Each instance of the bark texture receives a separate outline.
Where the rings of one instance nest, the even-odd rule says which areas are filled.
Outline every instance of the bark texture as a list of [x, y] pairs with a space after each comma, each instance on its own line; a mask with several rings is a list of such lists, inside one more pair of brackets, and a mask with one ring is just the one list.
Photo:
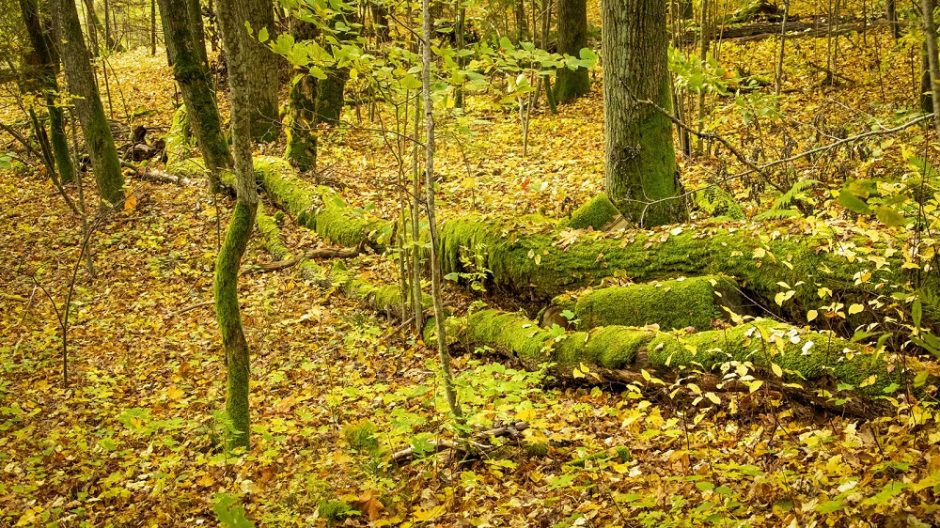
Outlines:
[[89, 54], [85, 46], [75, 1], [66, 0], [51, 0], [54, 16], [57, 38], [67, 81], [69, 92], [76, 97], [74, 103], [84, 135], [87, 148], [91, 159], [100, 199], [106, 207], [120, 206], [124, 200], [124, 181], [112, 134], [107, 121], [94, 77]]
[[190, 16], [179, 16], [180, 13], [189, 13], [190, 0], [159, 0], [167, 50], [169, 60], [173, 68], [174, 77], [180, 86], [187, 114], [189, 126], [195, 136], [210, 176], [214, 188], [218, 188], [218, 174], [222, 169], [231, 168], [233, 163], [227, 143], [223, 134], [220, 117], [216, 102], [212, 79], [204, 58], [205, 50], [201, 31], [197, 31]]
[[249, 385], [249, 346], [243, 330], [237, 294], [237, 282], [240, 264], [253, 228], [258, 206], [258, 199], [252, 163], [251, 144], [251, 83], [248, 70], [251, 65], [245, 43], [239, 34], [243, 32], [248, 15], [245, 4], [239, 0], [220, 0], [218, 6], [219, 19], [226, 53], [229, 61], [235, 177], [236, 204], [226, 232], [225, 239], [217, 258], [214, 286], [215, 307], [222, 338], [227, 370], [226, 412], [232, 427], [226, 442], [230, 448], [250, 448]]
[[43, 17], [37, 0], [19, 0], [21, 14], [36, 58], [36, 71], [32, 74], [36, 89], [42, 93], [46, 103], [50, 132], [50, 141], [58, 174], [62, 182], [67, 183], [75, 180], [75, 172], [69, 149], [62, 110], [56, 105], [58, 60], [54, 47], [51, 20]]
[[666, 29], [666, 3], [661, 0], [603, 0], [602, 5], [604, 69], [605, 147], [605, 173], [607, 193], [612, 201], [628, 220], [642, 226], [652, 226], [682, 221], [688, 216], [680, 194], [672, 135], [672, 124], [668, 117], [640, 101], [649, 100], [666, 109], [671, 108], [670, 79], [667, 64], [668, 36]]
[[[315, 78], [296, 66], [293, 71], [294, 78], [290, 87], [286, 127], [287, 143], [285, 153], [285, 157], [302, 172], [313, 170], [316, 166], [317, 142], [315, 129], [316, 125], [316, 111], [317, 83]], [[317, 37], [316, 27], [311, 23], [295, 18], [291, 18], [291, 32], [296, 42], [312, 40]]]
[[[558, 53], [579, 57], [580, 50], [587, 47], [587, 0], [559, 0], [557, 29], [558, 33]], [[554, 90], [556, 101], [560, 103], [568, 102], [590, 91], [590, 80], [587, 69], [578, 67], [575, 71], [568, 68], [562, 68], [558, 72]]]
[[243, 25], [235, 30], [244, 48], [245, 55], [243, 59], [247, 65], [247, 84], [251, 129], [251, 138], [262, 141], [272, 141], [279, 135], [280, 125], [278, 118], [279, 68], [282, 61], [263, 43], [259, 42], [258, 36], [262, 29], [266, 29], [270, 37], [275, 35], [273, 8], [272, 0], [241, 0], [239, 8], [243, 10], [251, 32]]

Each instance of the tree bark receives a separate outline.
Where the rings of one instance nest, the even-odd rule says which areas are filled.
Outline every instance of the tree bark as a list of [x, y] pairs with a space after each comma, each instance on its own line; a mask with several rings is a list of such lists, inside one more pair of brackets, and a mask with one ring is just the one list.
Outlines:
[[671, 108], [670, 80], [667, 64], [668, 36], [666, 29], [666, 4], [660, 0], [603, 0], [602, 6], [604, 64], [605, 156], [606, 188], [612, 201], [627, 219], [643, 227], [682, 221], [687, 218], [686, 208], [681, 197], [673, 145], [672, 124], [669, 118], [654, 108], [641, 104], [636, 100], [649, 100], [664, 108]]
[[91, 159], [99, 194], [104, 204], [111, 207], [120, 206], [124, 200], [124, 181], [112, 134], [107, 121], [94, 78], [89, 55], [84, 43], [78, 14], [74, 0], [52, 0], [56, 31], [68, 86], [69, 92], [77, 97], [74, 102]]
[[41, 16], [37, 0], [19, 0], [22, 17], [37, 60], [37, 71], [35, 77], [37, 88], [43, 93], [49, 118], [50, 140], [57, 171], [61, 182], [68, 183], [75, 179], [75, 171], [68, 145], [68, 139], [65, 129], [63, 111], [56, 105], [58, 60], [53, 43], [54, 36], [51, 21]]
[[271, 38], [275, 35], [273, 8], [272, 0], [242, 0], [244, 11], [252, 31], [250, 35], [244, 28], [238, 32], [244, 46], [248, 68], [247, 68], [251, 126], [251, 139], [263, 141], [273, 141], [279, 134], [280, 125], [278, 118], [279, 67], [281, 63], [278, 57], [268, 48], [266, 43], [259, 42], [258, 37], [260, 31], [265, 28]]
[[201, 32], [195, 30], [188, 5], [192, 0], [159, 0], [168, 58], [173, 68], [174, 77], [180, 86], [188, 117], [188, 121], [202, 153], [214, 189], [218, 189], [218, 174], [220, 170], [232, 167], [232, 158], [222, 128], [211, 77], [203, 55], [205, 50]]
[[188, 10], [188, 15], [196, 51], [199, 55], [200, 61], [208, 67], [209, 62], [205, 40], [205, 32], [202, 15], [200, 0], [185, 0], [186, 6]]
[[[288, 106], [288, 118], [286, 124], [286, 144], [285, 157], [303, 173], [315, 169], [317, 152], [316, 123], [316, 107], [318, 83], [315, 78], [301, 68], [294, 67], [292, 73], [294, 77], [290, 88]], [[291, 31], [296, 42], [309, 41], [317, 37], [317, 29], [313, 24], [292, 17], [291, 22]]]
[[[578, 57], [581, 49], [587, 47], [587, 0], [558, 0], [558, 20], [557, 24], [559, 53]], [[560, 103], [569, 102], [589, 92], [591, 84], [587, 69], [579, 67], [576, 71], [566, 68], [559, 69], [554, 90], [556, 101]]]
[[924, 27], [924, 36], [926, 44], [931, 85], [930, 88], [931, 95], [932, 109], [935, 113], [934, 118], [935, 128], [939, 137], [940, 134], [940, 91], [940, 58], [938, 55], [936, 24], [934, 18], [935, 0], [921, 0], [921, 5]]
[[242, 325], [237, 294], [237, 282], [241, 260], [252, 231], [258, 207], [258, 201], [251, 154], [252, 111], [251, 98], [253, 84], [252, 75], [248, 70], [254, 65], [244, 33], [249, 14], [247, 7], [241, 0], [218, 0], [218, 14], [230, 75], [230, 89], [232, 105], [232, 123], [235, 176], [236, 204], [226, 232], [225, 239], [217, 258], [214, 285], [215, 308], [221, 334], [227, 370], [226, 413], [233, 427], [226, 442], [230, 448], [250, 448], [249, 388], [249, 347]]

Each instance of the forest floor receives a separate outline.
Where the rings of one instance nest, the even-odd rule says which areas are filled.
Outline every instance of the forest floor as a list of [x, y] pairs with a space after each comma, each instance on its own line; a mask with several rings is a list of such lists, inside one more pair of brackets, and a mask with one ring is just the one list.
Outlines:
[[[95, 277], [79, 266], [68, 333], [70, 384], [64, 388], [58, 317], [82, 246], [77, 223], [51, 185], [40, 174], [1, 172], [0, 180], [0, 526], [189, 526], [215, 523], [218, 514], [238, 517], [239, 505], [258, 526], [360, 525], [391, 526], [928, 526], [940, 523], [935, 490], [940, 484], [940, 416], [930, 404], [903, 408], [895, 415], [868, 421], [812, 414], [785, 402], [766, 401], [761, 395], [721, 395], [718, 404], [649, 400], [636, 392], [559, 387], [532, 374], [462, 355], [454, 360], [462, 402], [474, 426], [521, 420], [530, 424], [522, 439], [470, 461], [445, 453], [398, 467], [388, 463], [388, 452], [451, 435], [432, 348], [399, 332], [399, 322], [387, 320], [300, 276], [296, 268], [243, 275], [239, 285], [244, 321], [252, 351], [252, 450], [241, 458], [220, 450], [217, 414], [224, 400], [224, 367], [211, 301], [212, 272], [219, 228], [227, 220], [228, 198], [216, 204], [202, 186], [164, 185], [129, 179], [130, 205], [98, 227], [92, 245]], [[604, 187], [601, 94], [596, 86], [592, 95], [554, 115], [539, 111], [533, 119], [528, 156], [523, 156], [516, 115], [479, 105], [467, 136], [443, 133], [441, 201], [444, 215], [474, 212], [511, 216], [533, 211], [559, 216]], [[786, 145], [778, 126], [761, 127], [748, 112], [715, 98], [717, 127], [736, 141], [765, 149], [765, 158], [827, 140], [800, 131], [843, 127], [890, 117], [914, 104], [906, 53], [885, 45], [873, 77], [868, 57], [843, 65], [842, 74], [859, 80], [836, 89], [816, 85], [818, 74], [804, 64], [825, 45], [814, 39], [794, 42], [780, 112], [795, 145]], [[321, 141], [320, 168], [329, 179], [342, 181], [344, 198], [387, 215], [394, 212], [394, 161], [369, 125], [339, 129]], [[113, 58], [115, 117], [159, 131], [172, 115], [172, 86], [163, 59], [132, 52]], [[904, 171], [899, 144], [920, 145], [916, 128], [873, 161], [860, 162], [848, 154], [834, 165], [800, 168], [818, 179], [835, 178], [839, 171]], [[775, 45], [769, 40], [740, 49], [727, 42], [727, 62], [766, 76]], [[708, 155], [683, 167], [688, 186], [735, 171]], [[284, 233], [291, 248], [325, 243], [287, 221]], [[368, 254], [348, 263], [368, 274], [389, 277], [386, 263]], [[270, 260], [255, 236], [244, 261], [247, 266]], [[825, 195], [818, 200], [821, 218], [842, 215]], [[768, 206], [766, 198], [747, 205], [754, 210]], [[750, 186], [738, 186], [742, 202]], [[874, 31], [865, 38], [888, 38]]]

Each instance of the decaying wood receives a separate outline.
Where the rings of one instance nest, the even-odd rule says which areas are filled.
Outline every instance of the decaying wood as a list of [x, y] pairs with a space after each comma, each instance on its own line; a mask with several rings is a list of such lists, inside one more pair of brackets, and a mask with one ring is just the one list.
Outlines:
[[[520, 437], [523, 431], [529, 427], [526, 422], [518, 421], [513, 423], [486, 430], [476, 434], [466, 441], [438, 440], [430, 442], [433, 454], [453, 450], [463, 455], [474, 455], [499, 447], [493, 445], [491, 440], [495, 438], [505, 438], [516, 439]], [[412, 461], [416, 455], [414, 447], [408, 447], [392, 454], [391, 459], [394, 464], [402, 465]]]
[[258, 272], [269, 272], [291, 267], [309, 259], [344, 259], [356, 257], [363, 252], [364, 247], [361, 245], [354, 248], [320, 248], [310, 249], [284, 260], [258, 265], [250, 271]]

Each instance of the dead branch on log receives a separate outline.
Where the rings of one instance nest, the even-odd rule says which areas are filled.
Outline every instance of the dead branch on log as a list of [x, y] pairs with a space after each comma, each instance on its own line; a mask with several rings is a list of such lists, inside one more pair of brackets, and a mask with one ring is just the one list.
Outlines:
[[[497, 438], [506, 438], [515, 439], [520, 437], [522, 432], [528, 428], [528, 423], [520, 421], [486, 430], [473, 435], [469, 440], [463, 441], [441, 440], [431, 441], [432, 453], [438, 453], [453, 450], [464, 455], [474, 455], [491, 450], [500, 446], [494, 446], [490, 440]], [[399, 465], [407, 464], [413, 460], [417, 454], [413, 446], [393, 453], [391, 457], [392, 462]]]
[[284, 260], [258, 265], [250, 269], [246, 269], [245, 273], [255, 273], [275, 271], [294, 266], [306, 260], [313, 259], [344, 259], [356, 257], [363, 252], [364, 246], [361, 244], [354, 248], [318, 248], [306, 250], [300, 254]]

